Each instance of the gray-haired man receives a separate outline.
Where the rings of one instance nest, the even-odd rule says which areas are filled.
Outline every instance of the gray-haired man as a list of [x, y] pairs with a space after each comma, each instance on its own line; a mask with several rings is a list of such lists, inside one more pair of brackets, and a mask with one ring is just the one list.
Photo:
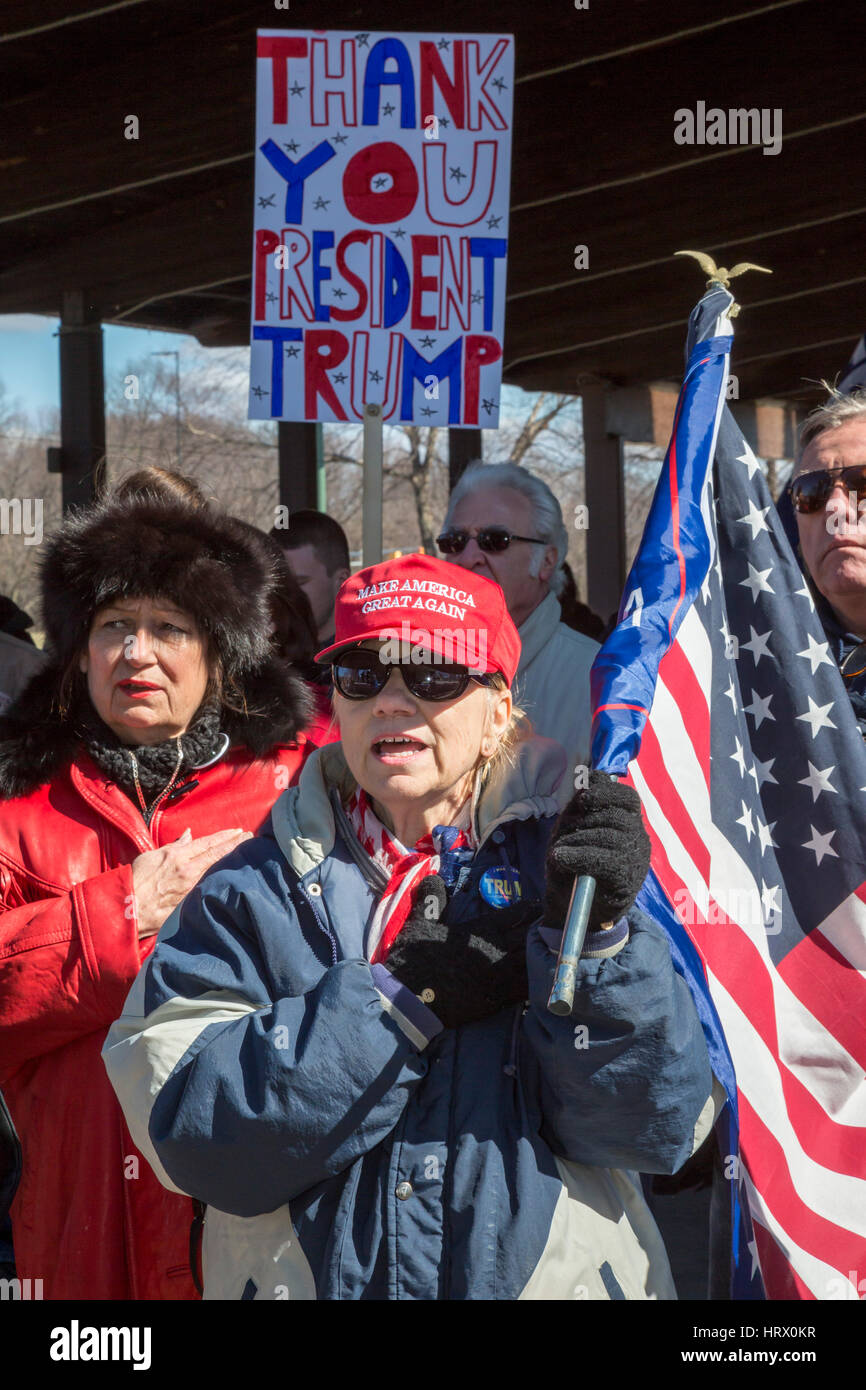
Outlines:
[[813, 585], [817, 610], [832, 652], [841, 670], [862, 735], [866, 738], [866, 388], [846, 396], [834, 390], [826, 401], [808, 416], [801, 430], [798, 455], [789, 489], [797, 523], [802, 561]]
[[[527, 470], [511, 463], [488, 465], [478, 463], [467, 469], [452, 492], [442, 532], [437, 541], [443, 554], [455, 563], [499, 582], [522, 641], [522, 654], [514, 687], [516, 703], [525, 710], [537, 733], [557, 740], [566, 749], [572, 769], [589, 763], [590, 729], [589, 672], [599, 644], [563, 624], [557, 596], [564, 579], [562, 567], [569, 543], [558, 501], [544, 482]], [[563, 806], [573, 793], [574, 772], [564, 778], [559, 792]]]

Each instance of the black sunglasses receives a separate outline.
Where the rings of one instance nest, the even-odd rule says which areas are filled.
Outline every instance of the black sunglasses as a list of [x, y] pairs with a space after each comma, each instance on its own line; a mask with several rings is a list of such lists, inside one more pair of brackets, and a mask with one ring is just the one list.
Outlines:
[[454, 699], [463, 694], [472, 680], [482, 685], [490, 685], [490, 676], [485, 673], [472, 673], [465, 667], [454, 664], [420, 664], [416, 662], [382, 663], [374, 650], [354, 649], [342, 653], [332, 665], [333, 682], [339, 693], [349, 700], [365, 700], [378, 695], [384, 688], [393, 670], [397, 667], [409, 692], [416, 698], [434, 702], [442, 702]]
[[795, 512], [807, 514], [816, 512], [823, 509], [834, 488], [836, 482], [841, 480], [847, 491], [856, 493], [858, 503], [866, 497], [866, 464], [858, 464], [835, 470], [818, 470], [802, 474], [792, 479], [788, 487]]
[[864, 673], [866, 669], [866, 642], [862, 642], [853, 649], [843, 661], [840, 668], [843, 678], [849, 680]]
[[[539, 538], [532, 538], [516, 535], [503, 527], [491, 526], [479, 529], [474, 538], [482, 551], [490, 553], [500, 553], [505, 551], [513, 541], [518, 541], [545, 545], [550, 543]], [[437, 544], [443, 554], [461, 554], [473, 536], [469, 531], [459, 529], [442, 533], [436, 538]]]

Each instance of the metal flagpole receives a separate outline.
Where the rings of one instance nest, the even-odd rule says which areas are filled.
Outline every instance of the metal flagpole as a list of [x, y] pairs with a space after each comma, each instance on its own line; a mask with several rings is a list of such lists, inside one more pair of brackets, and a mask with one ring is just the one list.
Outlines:
[[364, 408], [362, 539], [364, 567], [381, 562], [382, 557], [383, 529], [383, 431], [382, 405], [368, 402]]

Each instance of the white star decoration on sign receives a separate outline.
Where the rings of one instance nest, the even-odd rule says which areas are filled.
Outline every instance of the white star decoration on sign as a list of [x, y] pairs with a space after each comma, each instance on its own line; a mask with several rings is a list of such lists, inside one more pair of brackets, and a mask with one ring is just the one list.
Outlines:
[[773, 593], [775, 592], [767, 581], [767, 577], [772, 571], [772, 566], [760, 572], [749, 562], [748, 564], [749, 576], [740, 582], [740, 586], [749, 588], [754, 602], [757, 602], [758, 593], [763, 592]]
[[760, 531], [770, 531], [765, 519], [770, 505], [762, 509], [755, 507], [754, 502], [749, 497], [749, 510], [748, 515], [737, 519], [738, 524], [744, 524], [749, 525], [751, 532], [751, 539], [754, 541]]
[[768, 643], [771, 633], [771, 629], [760, 636], [750, 624], [751, 641], [742, 644], [743, 649], [751, 652], [756, 666], [763, 655], [775, 660], [773, 653], [769, 651]]
[[819, 866], [824, 856], [839, 857], [837, 852], [831, 847], [830, 842], [837, 831], [831, 830], [821, 835], [814, 826], [810, 824], [810, 830], [812, 834], [811, 840], [804, 843], [802, 847], [812, 850], [816, 856], [816, 864]]
[[838, 795], [837, 790], [830, 781], [830, 775], [835, 769], [834, 764], [823, 770], [819, 770], [808, 759], [809, 775], [799, 781], [799, 785], [807, 785], [811, 790], [814, 804], [822, 792], [831, 792]]
[[814, 675], [819, 666], [823, 664], [830, 666], [834, 664], [832, 660], [828, 655], [829, 642], [817, 643], [810, 632], [808, 638], [809, 647], [805, 650], [798, 652], [797, 656], [809, 660], [812, 675]]
[[823, 706], [819, 706], [809, 695], [809, 711], [797, 716], [797, 719], [810, 723], [813, 740], [821, 728], [833, 728], [837, 727], [829, 717], [829, 712], [833, 707], [834, 701]]
[[750, 705], [744, 707], [744, 712], [751, 715], [755, 721], [755, 729], [759, 728], [765, 718], [775, 722], [775, 716], [769, 712], [769, 707], [773, 696], [760, 697], [753, 688], [751, 692], [752, 700]]
[[750, 481], [755, 473], [760, 470], [760, 466], [755, 456], [747, 442], [743, 439], [742, 443], [744, 452], [737, 456], [737, 460], [742, 463], [747, 467]]

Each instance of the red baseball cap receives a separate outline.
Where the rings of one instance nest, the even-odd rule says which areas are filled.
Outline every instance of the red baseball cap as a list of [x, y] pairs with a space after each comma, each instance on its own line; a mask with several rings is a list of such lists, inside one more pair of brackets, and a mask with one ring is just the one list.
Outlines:
[[511, 687], [522, 653], [520, 638], [506, 606], [502, 587], [487, 578], [436, 557], [412, 553], [360, 570], [342, 584], [335, 601], [335, 643], [315, 655], [317, 663], [332, 663], [345, 648], [373, 638], [401, 644], [404, 650], [414, 647], [426, 649], [446, 662], [462, 665], [476, 671], [500, 672]]

